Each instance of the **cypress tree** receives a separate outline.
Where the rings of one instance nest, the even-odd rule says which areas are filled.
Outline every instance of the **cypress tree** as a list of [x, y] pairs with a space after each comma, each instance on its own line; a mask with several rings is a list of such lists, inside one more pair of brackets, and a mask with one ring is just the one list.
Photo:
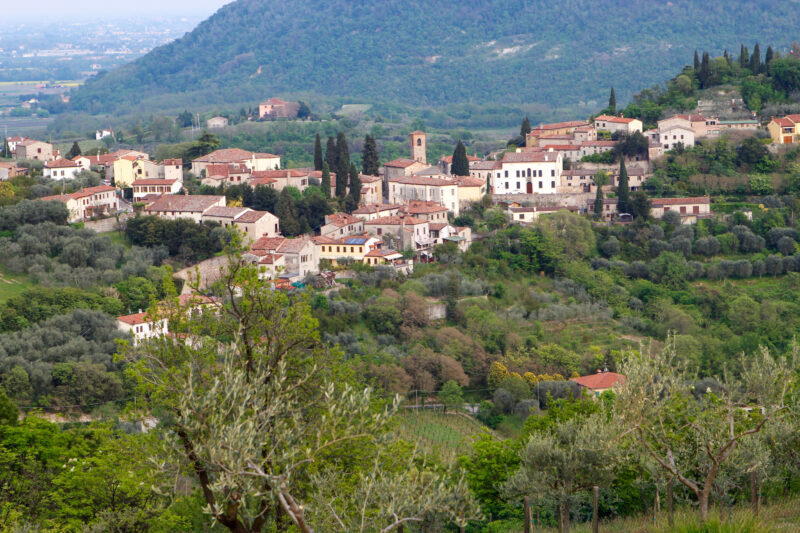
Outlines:
[[594, 206], [594, 213], [596, 217], [601, 218], [603, 213], [603, 208], [604, 198], [602, 188], [607, 182], [607, 174], [601, 170], [596, 173], [593, 179], [596, 186], [596, 194]]
[[630, 206], [629, 205], [629, 180], [624, 158], [623, 156], [620, 163], [618, 187], [617, 186], [618, 208], [618, 213], [629, 213]]
[[314, 166], [315, 170], [320, 171], [323, 169], [323, 164], [324, 162], [320, 136], [319, 134], [316, 134], [314, 152]]
[[10, 148], [8, 142], [9, 141], [5, 138], [4, 137], [3, 144], [3, 148], [1, 154], [2, 152], [2, 157], [6, 158], [10, 158], [11, 156]]
[[710, 58], [708, 52], [704, 52], [702, 58], [700, 70], [700, 73], [698, 77], [700, 81], [701, 88], [706, 88], [709, 83], [711, 75], [710, 62]]
[[522, 122], [520, 132], [520, 136], [524, 137], [531, 132], [531, 127], [530, 122], [528, 117], [525, 117]]
[[698, 73], [700, 66], [700, 62], [698, 53], [697, 49], [695, 49], [694, 54], [694, 60], [693, 67], [696, 73], [697, 71]]
[[325, 197], [330, 199], [331, 191], [331, 180], [330, 169], [327, 162], [323, 162], [322, 169], [322, 174], [320, 186]]
[[741, 45], [739, 60], [740, 67], [744, 69], [749, 67], [749, 60], [750, 56], [747, 48], [743, 45]]
[[355, 164], [351, 164], [349, 175], [349, 181], [350, 191], [349, 195], [352, 199], [355, 206], [359, 205], [361, 197], [361, 192], [362, 184], [360, 180], [359, 175], [357, 168]]
[[755, 75], [759, 74], [761, 70], [761, 63], [760, 48], [758, 43], [756, 43], [751, 57], [749, 66], [752, 73]]
[[771, 46], [768, 46], [766, 53], [763, 67], [765, 72], [767, 71], [769, 64], [774, 58], [774, 52]]
[[362, 170], [365, 175], [377, 176], [379, 171], [380, 161], [375, 138], [368, 134], [365, 139], [364, 147], [362, 155]]
[[727, 49], [725, 49], [724, 52], [723, 57], [726, 61], [729, 67], [731, 64], [731, 60], [729, 55], [727, 51]]
[[350, 162], [349, 151], [346, 138], [343, 132], [338, 132], [336, 142], [337, 157], [336, 168], [336, 196], [342, 198], [346, 196], [347, 192], [347, 188], [348, 176], [350, 168]]
[[611, 87], [608, 105], [609, 110], [612, 115], [614, 115], [617, 113], [616, 104], [616, 100], [614, 87]]
[[469, 176], [469, 163], [467, 157], [466, 150], [461, 140], [460, 139], [454, 151], [451, 166], [451, 174], [458, 176]]
[[326, 143], [325, 163], [326, 161], [330, 170], [333, 171], [337, 168], [337, 158], [338, 158], [336, 142], [334, 137], [328, 137], [327, 144]]
[[288, 187], [282, 190], [277, 200], [275, 207], [275, 214], [279, 219], [280, 227], [284, 235], [289, 236], [295, 236], [299, 234], [301, 230], [301, 226], [298, 218], [298, 214], [294, 199], [291, 194]]
[[75, 141], [66, 156], [68, 160], [69, 159], [72, 159], [81, 155], [82, 153], [79, 144]]

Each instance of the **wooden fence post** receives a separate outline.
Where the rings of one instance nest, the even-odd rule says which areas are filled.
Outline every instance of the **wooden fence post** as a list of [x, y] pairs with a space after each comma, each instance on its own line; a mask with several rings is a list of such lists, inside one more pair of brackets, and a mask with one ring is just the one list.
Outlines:
[[599, 504], [599, 486], [595, 485], [593, 488], [593, 510], [592, 529], [593, 533], [598, 533], [599, 529], [599, 518], [598, 514]]
[[753, 511], [757, 516], [759, 512], [759, 502], [758, 487], [757, 474], [755, 471], [751, 471], [750, 475], [751, 495], [751, 500], [753, 507]]
[[674, 488], [673, 486], [674, 482], [674, 478], [670, 477], [668, 484], [668, 519], [669, 527], [672, 528], [674, 527], [674, 518], [673, 514], [674, 508]]
[[531, 533], [531, 519], [530, 498], [526, 495], [523, 500], [524, 512], [524, 533]]

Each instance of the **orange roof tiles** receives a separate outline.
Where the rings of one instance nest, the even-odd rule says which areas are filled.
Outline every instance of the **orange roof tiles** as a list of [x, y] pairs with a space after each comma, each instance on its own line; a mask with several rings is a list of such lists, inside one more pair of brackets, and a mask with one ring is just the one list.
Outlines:
[[608, 389], [613, 387], [618, 384], [625, 384], [626, 378], [624, 375], [613, 372], [604, 372], [599, 372], [595, 374], [573, 378], [569, 381], [573, 381], [584, 387], [591, 389], [598, 390]]

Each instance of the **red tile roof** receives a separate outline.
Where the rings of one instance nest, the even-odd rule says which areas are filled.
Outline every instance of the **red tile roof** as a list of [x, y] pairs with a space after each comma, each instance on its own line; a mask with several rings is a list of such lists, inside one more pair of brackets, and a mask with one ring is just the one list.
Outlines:
[[253, 243], [250, 248], [250, 251], [258, 255], [263, 255], [272, 251], [276, 251], [287, 239], [283, 237], [265, 237], [260, 238]]
[[607, 371], [594, 374], [570, 379], [570, 381], [573, 381], [586, 388], [596, 390], [600, 390], [612, 388], [618, 384], [624, 384], [626, 380], [625, 375]]
[[399, 158], [384, 164], [385, 167], [406, 168], [420, 162], [415, 161], [415, 160], [403, 158]]
[[[396, 215], [394, 216], [386, 216], [364, 222], [367, 225], [401, 225], [401, 217]], [[405, 225], [410, 225], [427, 224], [428, 221], [411, 216], [404, 216]]]
[[444, 186], [455, 186], [457, 185], [456, 181], [452, 179], [448, 179], [429, 177], [420, 177], [410, 176], [408, 177], [402, 177], [392, 180], [393, 183], [398, 183], [402, 184], [426, 186], [435, 186], [439, 187]]
[[229, 163], [245, 161], [251, 159], [254, 153], [238, 148], [229, 148], [227, 149], [220, 149], [195, 159], [192, 161], [203, 163]]
[[419, 201], [411, 200], [403, 209], [406, 213], [413, 214], [445, 212], [449, 210], [444, 206], [435, 202]]
[[201, 213], [215, 205], [222, 199], [223, 201], [225, 196], [197, 195], [165, 195], [146, 207], [145, 210], [151, 212], [197, 212]]
[[81, 166], [77, 163], [68, 159], [59, 159], [50, 161], [45, 164], [45, 168], [75, 168]]
[[116, 319], [127, 324], [132, 325], [138, 325], [149, 322], [146, 318], [147, 312], [141, 312], [133, 314], [129, 315], [119, 316]]
[[628, 124], [632, 122], [637, 119], [629, 118], [604, 115], [601, 115], [595, 118], [595, 122], [599, 121], [598, 120], [607, 122]]
[[251, 174], [253, 178], [263, 178], [282, 179], [293, 177], [297, 178], [300, 177], [309, 177], [309, 173], [310, 172], [290, 169], [283, 170], [273, 170], [255, 171]]
[[[448, 163], [448, 164], [452, 163], [453, 155], [448, 155], [450, 156], [444, 156], [441, 158], [443, 162]], [[482, 160], [478, 157], [467, 155], [467, 160], [470, 162], [477, 162]]]
[[545, 152], [540, 150], [536, 151], [530, 150], [532, 151], [514, 152], [508, 152], [504, 154], [502, 162], [507, 163], [517, 163], [540, 162], [557, 162], [557, 158], [558, 154], [554, 152]]
[[152, 178], [154, 179], [149, 178], [147, 179], [141, 179], [135, 180], [132, 184], [132, 186], [160, 185], [165, 186], [169, 185], [171, 186], [178, 181], [173, 179], [172, 180]]
[[569, 121], [565, 122], [544, 124], [541, 124], [537, 127], [533, 129], [531, 133], [535, 135], [537, 131], [540, 134], [548, 130], [555, 130], [567, 128], [574, 128], [587, 125], [587, 121]]
[[357, 224], [362, 223], [361, 219], [353, 216], [346, 213], [336, 213], [325, 216], [326, 225], [329, 224], [334, 225], [338, 227], [342, 227], [353, 224]]

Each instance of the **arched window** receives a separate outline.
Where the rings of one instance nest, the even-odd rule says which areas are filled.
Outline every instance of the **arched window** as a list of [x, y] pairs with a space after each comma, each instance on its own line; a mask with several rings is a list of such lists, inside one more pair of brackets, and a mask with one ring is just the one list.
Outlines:
[[421, 146], [422, 144], [422, 140], [423, 139], [419, 138], [417, 140], [417, 146]]

